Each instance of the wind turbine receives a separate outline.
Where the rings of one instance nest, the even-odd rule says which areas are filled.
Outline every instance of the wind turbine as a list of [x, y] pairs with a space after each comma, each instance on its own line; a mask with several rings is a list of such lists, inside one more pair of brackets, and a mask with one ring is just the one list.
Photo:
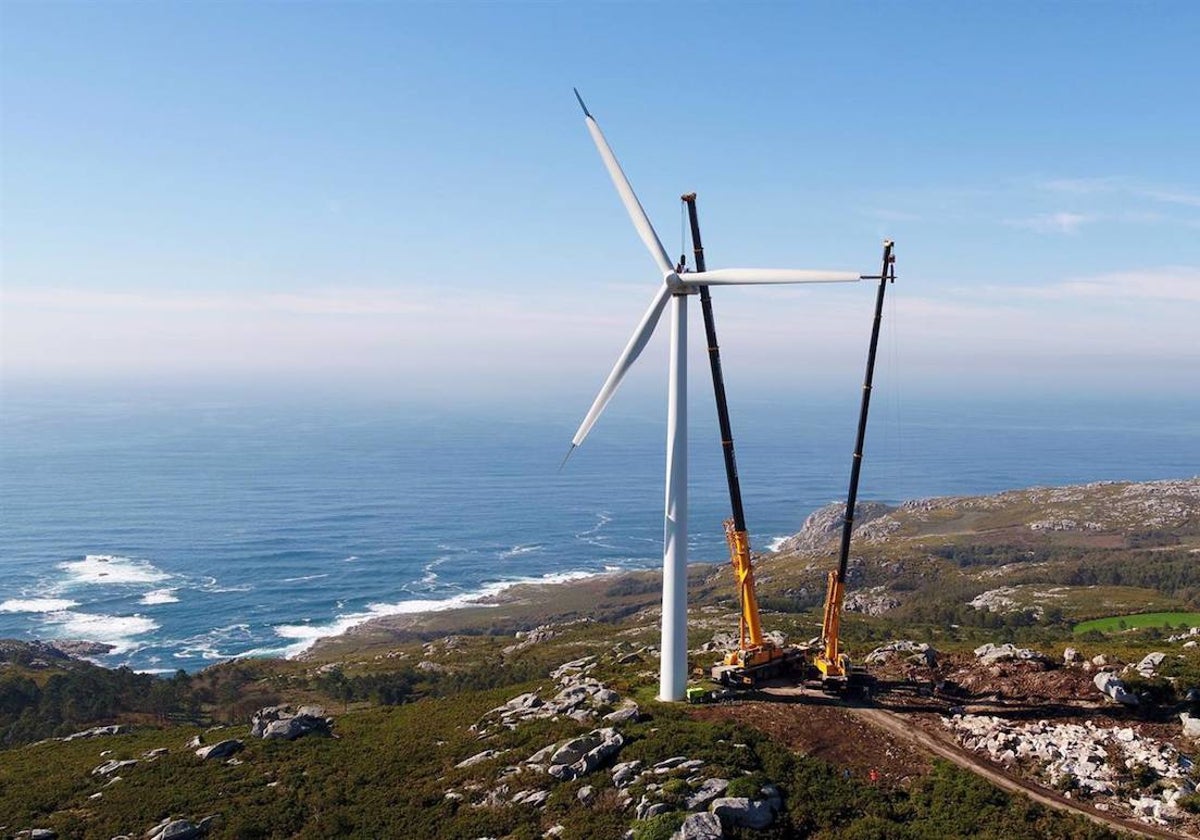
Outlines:
[[581, 445], [653, 334], [667, 303], [671, 303], [671, 330], [668, 389], [660, 679], [659, 700], [678, 701], [684, 698], [687, 676], [686, 597], [687, 537], [687, 297], [703, 286], [765, 284], [856, 282], [861, 278], [858, 272], [809, 270], [735, 268], [680, 274], [674, 267], [598, 125], [576, 89], [589, 133], [637, 232], [653, 258], [663, 280], [649, 306], [604, 383], [573, 438], [568, 455]]

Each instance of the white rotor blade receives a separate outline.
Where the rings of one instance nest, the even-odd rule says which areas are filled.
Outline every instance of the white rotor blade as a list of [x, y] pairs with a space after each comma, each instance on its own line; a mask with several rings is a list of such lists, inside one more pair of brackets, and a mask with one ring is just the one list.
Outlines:
[[576, 90], [576, 95], [585, 115], [585, 122], [600, 155], [627, 211], [640, 237], [650, 251], [663, 275], [672, 271], [673, 266], [646, 214], [598, 125]]
[[572, 440], [572, 449], [580, 445], [586, 437], [615, 392], [626, 373], [640, 354], [653, 334], [665, 306], [671, 295], [671, 289], [664, 283], [659, 289], [650, 306], [646, 311], [633, 335], [621, 354]]
[[859, 274], [855, 272], [814, 270], [763, 269], [730, 268], [694, 273], [679, 274], [681, 284], [688, 286], [762, 284], [834, 283], [839, 282], [856, 282], [861, 279]]

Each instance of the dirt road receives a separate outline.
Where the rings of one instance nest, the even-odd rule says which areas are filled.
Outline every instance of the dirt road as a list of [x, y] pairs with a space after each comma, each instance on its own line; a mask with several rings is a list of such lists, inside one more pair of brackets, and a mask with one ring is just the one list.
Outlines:
[[1074, 812], [1106, 827], [1147, 837], [1168, 840], [1194, 840], [1195, 836], [1144, 824], [1119, 817], [1102, 814], [1017, 776], [1002, 771], [983, 759], [950, 743], [942, 740], [916, 726], [902, 715], [867, 707], [847, 707], [850, 713], [895, 737], [905, 739], [942, 758], [983, 777], [1005, 790], [1022, 794], [1046, 806]]

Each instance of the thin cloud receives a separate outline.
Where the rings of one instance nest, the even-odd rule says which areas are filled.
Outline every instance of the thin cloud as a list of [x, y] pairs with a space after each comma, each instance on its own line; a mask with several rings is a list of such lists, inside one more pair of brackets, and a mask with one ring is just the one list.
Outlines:
[[1131, 178], [1116, 176], [1070, 179], [1053, 179], [1040, 183], [1043, 189], [1056, 193], [1083, 196], [1093, 196], [1103, 194], [1117, 194], [1164, 203], [1194, 207], [1200, 207], [1200, 194], [1184, 187], [1157, 185]]
[[1200, 303], [1200, 269], [1189, 267], [1165, 267], [1112, 273], [1089, 277], [1068, 279], [1057, 283], [1039, 287], [1021, 286], [992, 286], [985, 289], [993, 297], [1053, 300], [1163, 301], [1186, 303]]
[[1038, 233], [1056, 234], [1074, 234], [1085, 224], [1096, 221], [1097, 217], [1091, 215], [1066, 212], [1056, 212], [1058, 213], [1042, 214], [1024, 219], [1006, 220], [1005, 224], [1018, 228], [1031, 230]]

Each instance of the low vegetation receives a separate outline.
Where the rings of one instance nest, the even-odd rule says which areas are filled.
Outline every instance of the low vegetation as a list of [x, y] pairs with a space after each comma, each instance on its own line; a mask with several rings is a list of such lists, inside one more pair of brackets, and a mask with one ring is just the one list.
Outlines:
[[[669, 810], [638, 821], [607, 770], [555, 784], [525, 768], [505, 774], [547, 744], [579, 735], [594, 725], [561, 716], [482, 733], [471, 728], [487, 711], [523, 693], [557, 690], [549, 673], [568, 660], [598, 655], [593, 677], [641, 706], [642, 719], [623, 723], [620, 760], [653, 763], [684, 755], [729, 780], [727, 794], [753, 796], [769, 783], [778, 788], [784, 806], [765, 830], [729, 829], [731, 837], [902, 840], [955, 837], [1100, 839], [1116, 836], [1098, 825], [1007, 793], [950, 765], [926, 760], [924, 770], [882, 784], [823, 759], [790, 750], [747, 715], [723, 721], [655, 701], [657, 577], [645, 574], [583, 582], [546, 593], [521, 589], [507, 604], [419, 618], [411, 616], [318, 646], [306, 661], [237, 661], [163, 679], [68, 659], [42, 661], [32, 648], [10, 643], [0, 654], [0, 835], [34, 827], [52, 828], [61, 837], [139, 836], [166, 817], [220, 816], [210, 838], [421, 837], [498, 837], [531, 840], [560, 825], [563, 838], [668, 838], [681, 824], [691, 785], [683, 775], [664, 778], [658, 797]], [[1106, 524], [1100, 515], [1125, 494], [1124, 485], [1099, 487], [1100, 500], [1049, 490], [901, 511], [889, 538], [856, 543], [849, 591], [874, 591], [883, 609], [844, 617], [844, 643], [855, 659], [887, 640], [920, 638], [961, 663], [984, 641], [1034, 647], [1060, 662], [1064, 646], [1134, 664], [1149, 651], [1171, 651], [1152, 676], [1128, 675], [1127, 686], [1145, 699], [1140, 720], [1169, 720], [1200, 680], [1200, 648], [1166, 647], [1169, 634], [1200, 623], [1200, 524], [1194, 521]], [[815, 635], [833, 546], [759, 558], [760, 597], [767, 627], [803, 641]], [[720, 564], [692, 569], [689, 647], [696, 651], [717, 633], [737, 630], [729, 568]], [[334, 737], [308, 736], [291, 743], [250, 738], [249, 721], [256, 709], [279, 703], [323, 705], [334, 718]], [[186, 743], [199, 733], [208, 743], [235, 737], [247, 745], [232, 761], [201, 761]], [[550, 796], [540, 805], [480, 801], [502, 776], [514, 791], [546, 785]], [[130, 729], [101, 739], [53, 740], [94, 725], [116, 723]], [[137, 760], [114, 783], [92, 771], [105, 760]], [[696, 652], [689, 665], [706, 668], [716, 654]], [[497, 754], [476, 764], [457, 766], [486, 748]], [[1200, 811], [1194, 794], [1179, 807]]]

